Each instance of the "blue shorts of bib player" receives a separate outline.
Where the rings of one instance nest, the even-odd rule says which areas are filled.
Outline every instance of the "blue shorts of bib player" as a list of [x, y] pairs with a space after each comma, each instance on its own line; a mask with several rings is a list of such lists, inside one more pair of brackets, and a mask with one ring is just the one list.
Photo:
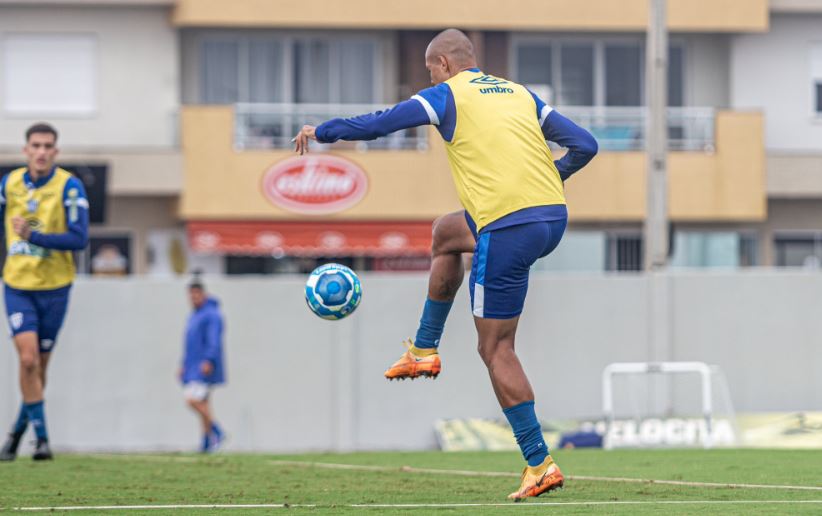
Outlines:
[[527, 292], [530, 268], [537, 260], [550, 254], [559, 244], [567, 225], [567, 217], [555, 220], [528, 222], [494, 229], [493, 225], [477, 234], [475, 224], [466, 211], [466, 219], [476, 241], [469, 282], [472, 312], [474, 316], [491, 319], [511, 319], [521, 314]]
[[40, 353], [48, 353], [53, 350], [57, 336], [64, 320], [67, 310], [71, 285], [51, 290], [24, 290], [16, 289], [6, 285], [4, 290], [5, 304], [9, 323], [13, 336], [30, 331], [38, 334], [39, 346]]

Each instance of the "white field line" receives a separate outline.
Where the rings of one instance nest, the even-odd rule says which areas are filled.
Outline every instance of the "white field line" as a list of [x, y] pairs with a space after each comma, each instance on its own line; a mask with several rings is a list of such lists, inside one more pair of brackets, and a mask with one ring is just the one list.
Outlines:
[[[479, 477], [520, 477], [520, 473], [504, 472], [491, 472], [418, 468], [407, 466], [396, 468], [381, 466], [355, 465], [330, 463], [278, 460], [271, 460], [270, 464], [335, 469], [370, 471], [419, 473]], [[822, 491], [822, 486], [803, 486], [733, 483], [700, 482], [614, 477], [586, 476], [570, 476], [566, 479], [586, 481], [654, 484], [696, 487], [768, 489], [787, 490]]]
[[97, 510], [101, 511], [122, 510], [126, 511], [133, 510], [160, 510], [189, 509], [262, 509], [285, 508], [313, 508], [317, 506], [313, 505], [299, 504], [295, 505], [283, 504], [172, 504], [167, 505], [117, 505], [95, 506], [69, 506], [47, 507], [18, 507], [11, 509], [15, 511], [28, 511], [32, 512], [45, 511], [64, 511], [87, 510]]
[[91, 454], [86, 454], [88, 457], [100, 459], [107, 459], [120, 460], [124, 459], [133, 460], [139, 460], [151, 462], [194, 463], [203, 461], [201, 457], [167, 455], [157, 454], [131, 454], [125, 453], [121, 454], [115, 453], [93, 453]]
[[[719, 501], [703, 500], [685, 500], [645, 501], [594, 501], [562, 502], [529, 502], [517, 504], [512, 502], [504, 503], [462, 503], [398, 504], [333, 504], [337, 508], [374, 509], [397, 508], [413, 509], [418, 508], [468, 508], [491, 507], [520, 507], [549, 506], [553, 507], [566, 506], [625, 506], [654, 505], [658, 506], [677, 505], [786, 505], [794, 504], [815, 505], [822, 505], [822, 500], [741, 500], [737, 501], [723, 500]], [[300, 508], [323, 509], [322, 505], [302, 504], [239, 504], [235, 505], [225, 504], [181, 504], [177, 505], [141, 505], [119, 506], [115, 505], [99, 506], [14, 507], [12, 511], [40, 512], [53, 511], [77, 511], [81, 510], [90, 511], [114, 511], [200, 509], [282, 509]]]

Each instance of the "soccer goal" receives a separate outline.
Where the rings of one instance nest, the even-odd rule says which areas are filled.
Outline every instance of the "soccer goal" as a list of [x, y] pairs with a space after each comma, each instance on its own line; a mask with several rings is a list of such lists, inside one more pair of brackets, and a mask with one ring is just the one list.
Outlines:
[[609, 449], [624, 447], [701, 447], [734, 446], [737, 442], [736, 418], [725, 378], [719, 367], [700, 362], [633, 362], [608, 364], [602, 372], [602, 404], [605, 423], [604, 447]]

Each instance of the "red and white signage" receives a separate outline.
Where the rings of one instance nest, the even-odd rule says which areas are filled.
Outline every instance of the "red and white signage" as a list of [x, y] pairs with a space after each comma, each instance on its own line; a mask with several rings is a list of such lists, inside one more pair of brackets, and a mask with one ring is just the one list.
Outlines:
[[281, 252], [294, 256], [359, 256], [402, 257], [415, 256], [429, 259], [406, 263], [385, 264], [386, 268], [394, 266], [397, 270], [407, 270], [417, 267], [425, 268], [429, 265], [432, 235], [430, 221], [371, 221], [345, 222], [324, 220], [320, 221], [193, 221], [188, 223], [189, 244], [194, 252], [268, 256]]
[[267, 170], [263, 176], [262, 185], [263, 194], [273, 204], [289, 211], [304, 214], [327, 214], [340, 212], [353, 206], [362, 200], [368, 189], [368, 178], [365, 172], [355, 163], [337, 156], [325, 155], [309, 155], [290, 158], [277, 163]]

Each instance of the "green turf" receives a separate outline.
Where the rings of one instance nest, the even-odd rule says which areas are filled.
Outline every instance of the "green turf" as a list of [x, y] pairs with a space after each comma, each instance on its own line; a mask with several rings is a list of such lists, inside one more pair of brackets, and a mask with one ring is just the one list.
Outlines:
[[[226, 514], [295, 512], [309, 514], [542, 514], [549, 511], [574, 514], [822, 514], [822, 503], [808, 504], [799, 501], [822, 501], [822, 490], [812, 491], [617, 483], [605, 481], [568, 480], [565, 490], [538, 498], [534, 502], [684, 501], [687, 505], [571, 505], [556, 507], [535, 506], [532, 502], [500, 507], [439, 508], [351, 508], [349, 504], [401, 504], [506, 503], [505, 496], [519, 485], [517, 478], [457, 476], [401, 470], [401, 467], [517, 473], [522, 467], [521, 457], [514, 453], [455, 453], [421, 452], [290, 455], [221, 455], [204, 457], [191, 455], [59, 455], [54, 463], [33, 463], [27, 456], [0, 466], [0, 506], [7, 510], [15, 507], [170, 504], [249, 504], [260, 503], [315, 504], [317, 508], [204, 510], [162, 510], [121, 512], [117, 514]], [[622, 451], [578, 450], [555, 452], [555, 458], [567, 475], [802, 486], [822, 486], [822, 451], [696, 450]], [[391, 467], [389, 471], [334, 470], [311, 466], [277, 464], [281, 460]], [[703, 501], [743, 501], [790, 501], [786, 504], [749, 504], [709, 505]], [[103, 512], [73, 511], [69, 514], [99, 514]]]

